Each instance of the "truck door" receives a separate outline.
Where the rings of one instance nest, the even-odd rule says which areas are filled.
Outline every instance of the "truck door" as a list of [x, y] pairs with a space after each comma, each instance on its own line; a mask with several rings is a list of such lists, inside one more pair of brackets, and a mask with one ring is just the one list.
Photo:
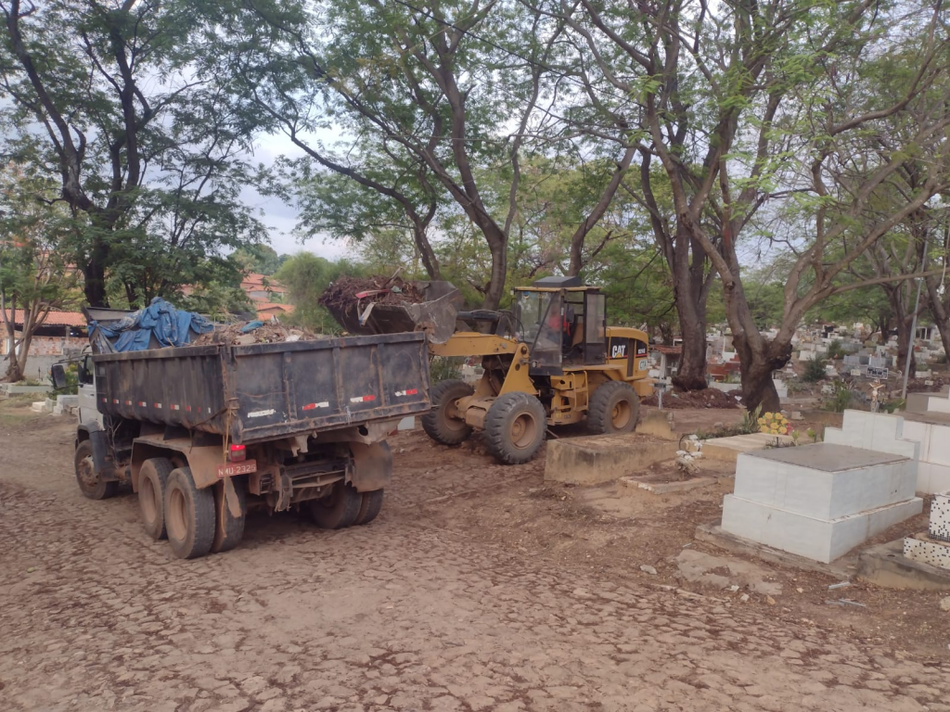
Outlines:
[[78, 391], [79, 423], [88, 423], [97, 422], [101, 427], [103, 423], [101, 412], [99, 414], [97, 403], [97, 393], [95, 383], [95, 371], [91, 354], [86, 354], [78, 364], [78, 378], [79, 384]]

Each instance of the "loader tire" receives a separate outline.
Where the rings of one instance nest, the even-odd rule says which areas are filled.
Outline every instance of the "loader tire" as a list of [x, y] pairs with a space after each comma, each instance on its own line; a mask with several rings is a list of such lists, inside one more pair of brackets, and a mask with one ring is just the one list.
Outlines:
[[457, 445], [471, 437], [472, 429], [464, 420], [456, 407], [456, 400], [473, 395], [474, 389], [468, 384], [459, 380], [447, 380], [436, 385], [431, 391], [432, 410], [422, 416], [422, 427], [430, 438], [444, 445]]
[[74, 457], [74, 466], [78, 485], [83, 495], [90, 499], [99, 500], [110, 498], [118, 494], [119, 482], [105, 480], [96, 470], [93, 456], [92, 443], [88, 440], [84, 440], [77, 446]]
[[485, 417], [485, 440], [489, 451], [496, 459], [506, 464], [520, 464], [530, 461], [537, 453], [544, 439], [546, 430], [546, 417], [543, 405], [536, 397], [525, 393], [515, 392], [501, 395], [492, 404]]
[[[218, 553], [228, 551], [236, 547], [242, 540], [245, 527], [247, 505], [245, 482], [228, 477], [213, 486], [215, 507], [215, 531], [210, 553]], [[232, 492], [228, 492], [229, 487], [233, 488]]]
[[639, 398], [635, 390], [627, 383], [619, 381], [610, 381], [598, 387], [590, 397], [587, 420], [587, 429], [594, 434], [609, 434], [634, 432], [639, 418]]
[[329, 529], [342, 529], [353, 525], [359, 516], [362, 504], [362, 495], [353, 487], [341, 481], [335, 483], [329, 495], [320, 499], [310, 501], [308, 505], [310, 516], [313, 522], [322, 528]]
[[361, 493], [362, 500], [359, 513], [354, 523], [356, 525], [361, 525], [368, 524], [376, 518], [381, 510], [384, 496], [384, 490], [380, 489], [374, 491]]
[[173, 470], [169, 475], [166, 487], [164, 505], [167, 537], [173, 553], [178, 557], [184, 559], [198, 558], [208, 553], [214, 540], [215, 528], [215, 512], [214, 495], [211, 487], [200, 489], [196, 487], [190, 468], [184, 467]]
[[167, 483], [170, 474], [174, 469], [174, 464], [166, 458], [152, 458], [144, 461], [139, 472], [138, 487], [138, 496], [141, 518], [146, 532], [153, 540], [161, 540], [167, 538], [164, 513], [164, 500]]

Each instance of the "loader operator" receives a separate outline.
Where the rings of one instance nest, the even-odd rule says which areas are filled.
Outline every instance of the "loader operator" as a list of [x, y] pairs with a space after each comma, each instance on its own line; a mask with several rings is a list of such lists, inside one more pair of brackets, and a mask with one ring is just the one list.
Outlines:
[[572, 327], [574, 315], [572, 306], [568, 305], [563, 316], [558, 313], [551, 313], [547, 320], [547, 324], [552, 334], [560, 331], [562, 338], [562, 352], [566, 354], [572, 348]]

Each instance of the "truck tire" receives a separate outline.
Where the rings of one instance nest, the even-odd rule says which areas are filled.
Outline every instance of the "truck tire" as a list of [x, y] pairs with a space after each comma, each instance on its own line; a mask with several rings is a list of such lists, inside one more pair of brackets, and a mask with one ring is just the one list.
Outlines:
[[173, 553], [178, 557], [184, 559], [197, 558], [206, 554], [210, 551], [214, 539], [215, 529], [215, 513], [214, 496], [211, 488], [197, 489], [189, 467], [182, 467], [171, 471], [166, 485], [164, 505], [167, 537]]
[[468, 384], [459, 380], [447, 380], [438, 384], [432, 389], [431, 396], [433, 408], [421, 418], [422, 426], [427, 435], [432, 439], [444, 445], [457, 445], [468, 439], [472, 433], [472, 429], [460, 416], [455, 404], [458, 399], [473, 395], [474, 389]]
[[330, 494], [320, 499], [310, 501], [308, 506], [310, 516], [313, 522], [322, 528], [331, 529], [342, 529], [353, 525], [360, 513], [363, 499], [359, 492], [353, 487], [345, 483], [341, 480], [334, 484]]
[[118, 492], [119, 482], [105, 480], [96, 470], [93, 455], [92, 444], [88, 439], [78, 443], [74, 457], [74, 466], [78, 485], [83, 495], [90, 499], [101, 500], [115, 496]]
[[[245, 482], [231, 478], [226, 478], [214, 486], [215, 520], [215, 530], [211, 549], [211, 553], [221, 553], [235, 548], [242, 540], [245, 527], [247, 506], [246, 505], [246, 491]], [[239, 514], [235, 515], [228, 501], [228, 493], [234, 498], [230, 503], [238, 508]], [[228, 492], [229, 485], [233, 492]]]
[[154, 540], [166, 539], [166, 531], [164, 513], [164, 498], [168, 477], [174, 469], [173, 463], [165, 458], [151, 458], [143, 462], [140, 470], [138, 482], [138, 495], [141, 517], [146, 533]]
[[384, 496], [384, 490], [380, 489], [370, 492], [364, 492], [361, 496], [362, 500], [360, 510], [354, 523], [356, 525], [364, 525], [369, 523], [377, 517], [382, 507]]
[[639, 417], [639, 398], [635, 390], [627, 383], [619, 381], [610, 381], [599, 386], [590, 397], [587, 420], [587, 427], [590, 432], [596, 434], [632, 433], [636, 427]]
[[537, 453], [544, 439], [546, 430], [546, 417], [543, 405], [536, 397], [525, 393], [515, 392], [501, 395], [492, 404], [485, 417], [485, 439], [490, 453], [500, 461], [506, 464], [520, 464], [530, 461]]

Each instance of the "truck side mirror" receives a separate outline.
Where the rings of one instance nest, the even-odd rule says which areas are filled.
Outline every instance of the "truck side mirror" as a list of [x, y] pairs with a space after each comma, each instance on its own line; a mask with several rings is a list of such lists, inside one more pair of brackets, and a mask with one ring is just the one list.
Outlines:
[[65, 368], [63, 364], [55, 364], [51, 366], [51, 379], [55, 389], [63, 389], [67, 387], [68, 383]]

